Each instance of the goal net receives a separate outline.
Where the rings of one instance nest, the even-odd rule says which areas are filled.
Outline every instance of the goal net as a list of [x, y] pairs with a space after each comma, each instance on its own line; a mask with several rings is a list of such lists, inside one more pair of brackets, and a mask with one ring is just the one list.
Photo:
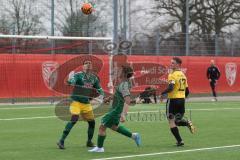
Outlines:
[[[106, 44], [112, 41], [112, 38], [108, 37], [67, 37], [45, 36], [28, 36], [6, 35], [0, 35], [0, 71], [1, 75], [0, 82], [1, 87], [0, 96], [0, 102], [3, 103], [31, 102], [35, 103], [37, 102], [52, 103], [62, 97], [69, 96], [70, 92], [69, 88], [64, 83], [65, 78], [66, 78], [71, 70], [78, 71], [82, 70], [82, 61], [89, 59], [93, 60], [93, 70], [99, 77], [104, 90], [108, 90], [109, 76], [109, 59], [109, 51], [106, 47]], [[59, 80], [63, 86], [57, 88], [53, 85], [59, 84]]]

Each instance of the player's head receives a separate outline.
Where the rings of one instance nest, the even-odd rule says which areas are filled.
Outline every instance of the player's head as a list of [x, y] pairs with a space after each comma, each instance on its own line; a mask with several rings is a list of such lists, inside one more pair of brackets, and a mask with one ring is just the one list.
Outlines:
[[174, 69], [178, 69], [181, 65], [182, 64], [182, 60], [178, 57], [173, 57], [171, 61], [171, 63], [170, 67], [174, 70]]
[[128, 65], [123, 65], [122, 68], [122, 75], [123, 77], [128, 79], [132, 77], [134, 72], [133, 71], [132, 67]]
[[215, 65], [215, 61], [212, 59], [210, 62], [211, 66], [214, 66]]
[[92, 61], [90, 60], [85, 60], [83, 63], [83, 69], [84, 71], [88, 71], [92, 70]]

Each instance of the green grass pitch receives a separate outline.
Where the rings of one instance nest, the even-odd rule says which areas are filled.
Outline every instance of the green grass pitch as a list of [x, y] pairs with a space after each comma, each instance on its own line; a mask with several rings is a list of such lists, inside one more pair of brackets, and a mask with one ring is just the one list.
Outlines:
[[[232, 147], [228, 148], [223, 146], [240, 145], [240, 102], [190, 102], [186, 104], [186, 108], [191, 110], [191, 117], [193, 122], [197, 128], [197, 133], [193, 136], [187, 128], [180, 128], [180, 132], [185, 142], [185, 147], [174, 147], [175, 140], [170, 133], [167, 122], [164, 116], [165, 109], [165, 104], [138, 105], [131, 107], [131, 112], [128, 116], [128, 120], [124, 125], [134, 132], [139, 132], [142, 137], [142, 146], [138, 148], [132, 140], [110, 130], [107, 130], [107, 137], [104, 145], [105, 149], [105, 153], [87, 153], [88, 148], [85, 147], [87, 135], [87, 123], [83, 122], [79, 122], [73, 129], [65, 143], [66, 150], [58, 150], [56, 144], [58, 140], [66, 122], [60, 120], [54, 117], [54, 105], [38, 105], [30, 106], [12, 105], [0, 106], [0, 160], [73, 160], [94, 159], [114, 157], [118, 157], [122, 159], [126, 159], [177, 160], [228, 160], [226, 159], [236, 160], [240, 160], [240, 146]], [[96, 131], [94, 137], [94, 142], [96, 142], [97, 134], [100, 118], [97, 118]], [[188, 109], [185, 116], [190, 117], [190, 113]], [[194, 150], [202, 148], [210, 148], [212, 149]], [[28, 117], [33, 117], [29, 119], [23, 119]], [[129, 155], [133, 157], [123, 157]], [[140, 113], [137, 111], [146, 111]], [[221, 147], [214, 149], [212, 147]]]

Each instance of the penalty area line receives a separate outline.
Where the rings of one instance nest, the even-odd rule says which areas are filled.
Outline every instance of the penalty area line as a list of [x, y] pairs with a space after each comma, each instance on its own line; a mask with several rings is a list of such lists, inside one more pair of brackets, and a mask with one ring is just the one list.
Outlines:
[[149, 156], [162, 155], [172, 154], [183, 153], [192, 152], [205, 151], [219, 149], [229, 148], [240, 147], [240, 145], [231, 145], [229, 146], [221, 146], [215, 147], [203, 148], [193, 149], [185, 150], [177, 151], [161, 152], [156, 153], [142, 154], [131, 155], [125, 156], [103, 158], [97, 159], [91, 159], [94, 160], [106, 160], [121, 159], [125, 159], [139, 157], [145, 157]]

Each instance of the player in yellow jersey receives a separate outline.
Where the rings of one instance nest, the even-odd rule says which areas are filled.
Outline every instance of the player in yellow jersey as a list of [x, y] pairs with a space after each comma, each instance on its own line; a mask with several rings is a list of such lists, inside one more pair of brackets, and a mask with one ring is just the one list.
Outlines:
[[173, 57], [171, 60], [171, 64], [170, 66], [171, 70], [169, 74], [168, 75], [168, 84], [169, 84], [167, 89], [161, 93], [161, 99], [166, 93], [168, 98], [166, 106], [166, 113], [168, 118], [169, 124], [170, 129], [177, 141], [177, 146], [181, 146], [185, 145], [180, 135], [178, 128], [178, 126], [185, 126], [189, 128], [191, 133], [195, 133], [195, 129], [191, 121], [187, 120], [186, 121], [183, 117], [185, 112], [185, 98], [189, 95], [189, 91], [188, 87], [187, 78], [183, 72], [180, 69], [182, 63], [181, 59], [177, 57]]

